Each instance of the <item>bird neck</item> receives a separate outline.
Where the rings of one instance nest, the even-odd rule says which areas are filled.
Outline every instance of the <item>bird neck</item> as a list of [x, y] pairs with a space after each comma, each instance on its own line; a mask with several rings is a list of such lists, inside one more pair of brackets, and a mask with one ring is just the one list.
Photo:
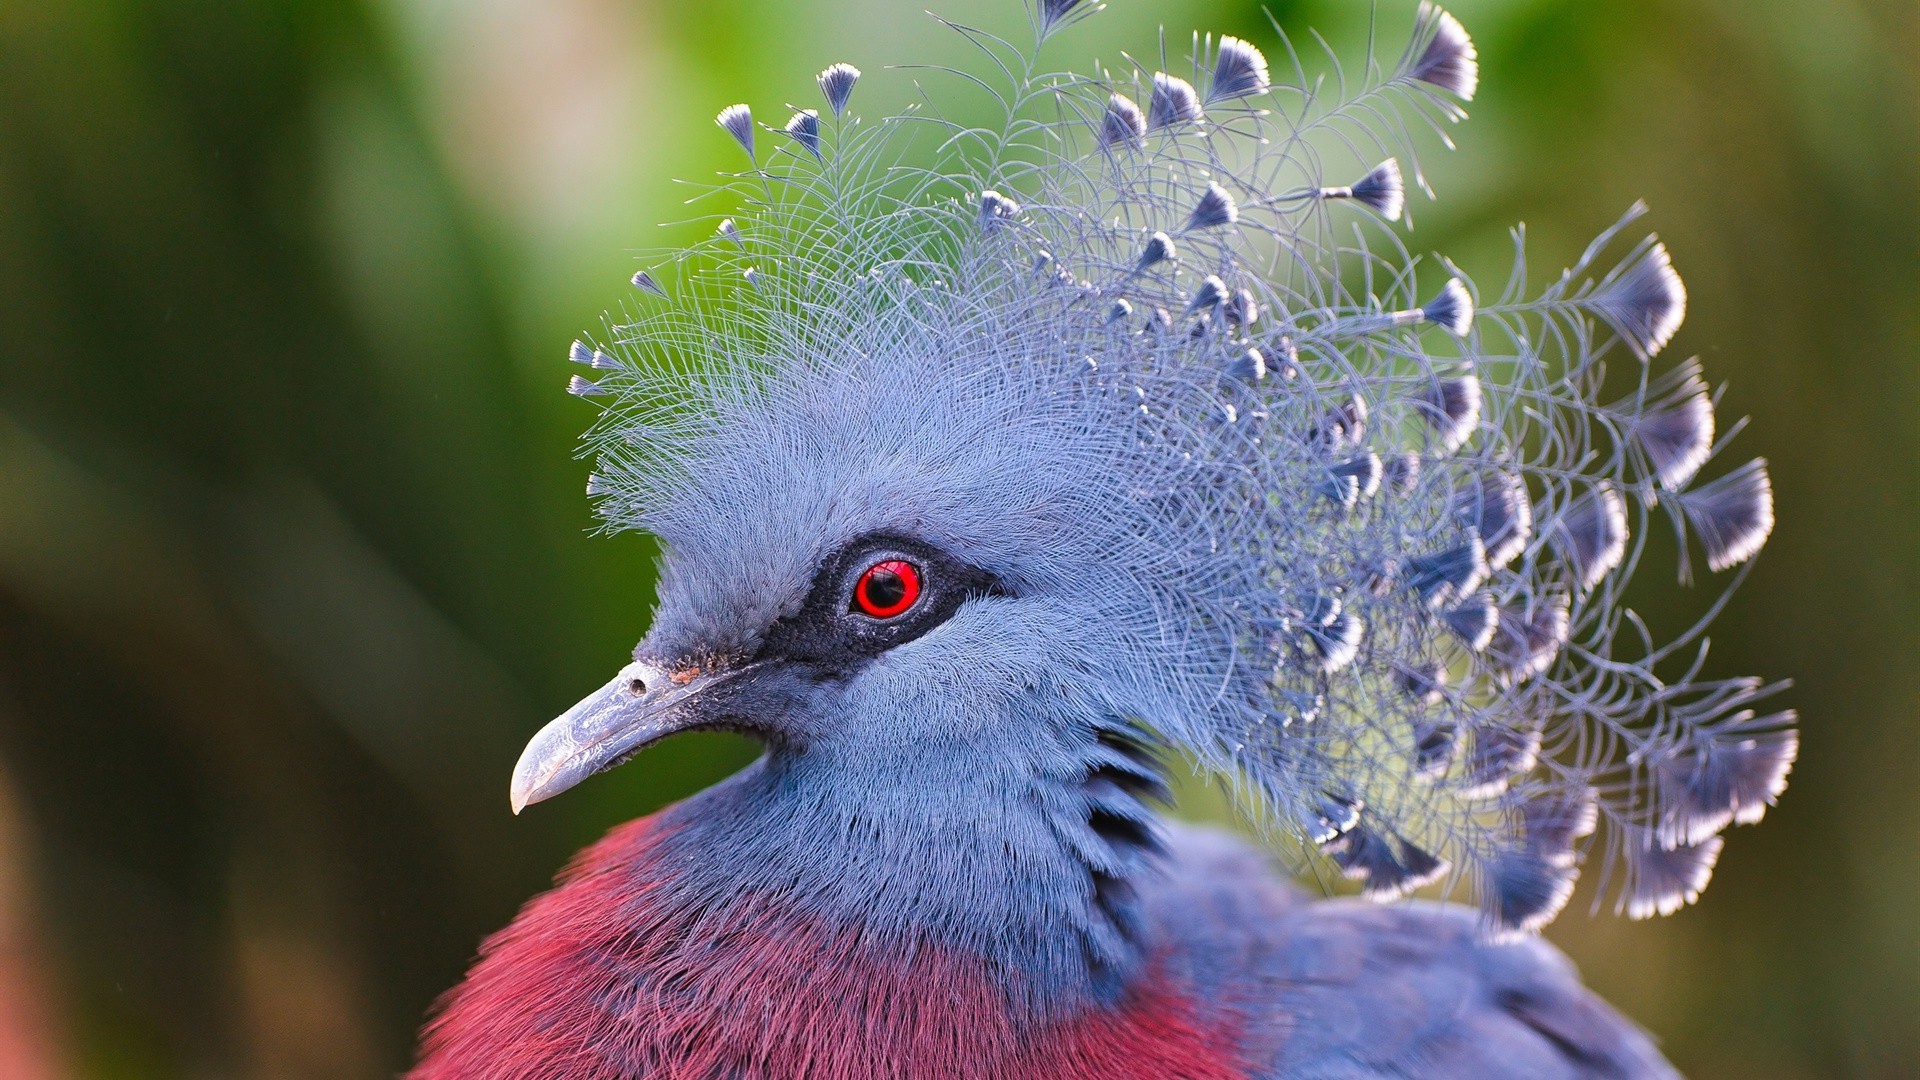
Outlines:
[[1120, 998], [1143, 962], [1140, 914], [1132, 880], [1150, 869], [1158, 854], [1156, 819], [1143, 801], [1162, 790], [1148, 754], [1115, 752], [1124, 740], [1095, 741], [1084, 755], [1054, 755], [1063, 764], [1029, 770], [1018, 778], [938, 768], [938, 755], [857, 762], [810, 752], [776, 749], [741, 773], [660, 815], [658, 863], [672, 872], [659, 880], [661, 904], [715, 924], [738, 923], [743, 902], [764, 905], [752, 918], [793, 918], [858, 936], [878, 950], [905, 958], [933, 952], [972, 965], [1003, 992], [1013, 1013], [1042, 1020]]

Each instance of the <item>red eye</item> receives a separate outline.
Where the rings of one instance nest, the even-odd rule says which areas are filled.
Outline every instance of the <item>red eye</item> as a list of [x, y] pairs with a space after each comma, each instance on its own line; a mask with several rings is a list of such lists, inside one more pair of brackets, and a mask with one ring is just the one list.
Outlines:
[[853, 597], [855, 609], [873, 618], [890, 619], [908, 611], [919, 598], [922, 588], [919, 570], [910, 563], [900, 560], [885, 560], [868, 568], [857, 581]]

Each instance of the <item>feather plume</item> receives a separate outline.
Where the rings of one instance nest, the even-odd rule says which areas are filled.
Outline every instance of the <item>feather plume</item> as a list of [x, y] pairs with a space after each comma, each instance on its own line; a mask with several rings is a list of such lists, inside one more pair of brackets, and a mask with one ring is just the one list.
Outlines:
[[1609, 324], [1635, 354], [1645, 359], [1657, 354], [1672, 338], [1684, 320], [1687, 300], [1685, 288], [1664, 245], [1650, 237], [1636, 253], [1607, 277], [1586, 300], [1587, 307]]
[[1404, 209], [1404, 182], [1397, 160], [1389, 158], [1376, 166], [1360, 179], [1349, 185], [1319, 188], [1317, 193], [1321, 199], [1350, 199], [1368, 207], [1388, 221], [1399, 220]]
[[1150, 128], [1157, 130], [1200, 121], [1204, 117], [1198, 94], [1190, 83], [1177, 77], [1158, 72], [1154, 74], [1148, 114]]
[[1438, 379], [1421, 397], [1425, 417], [1434, 428], [1444, 453], [1453, 454], [1471, 436], [1479, 421], [1482, 403], [1480, 381], [1471, 371], [1458, 376]]
[[1172, 262], [1176, 257], [1176, 251], [1173, 242], [1166, 232], [1155, 231], [1143, 246], [1134, 267], [1136, 272], [1144, 271], [1165, 262]]
[[1440, 326], [1456, 336], [1464, 336], [1471, 327], [1474, 315], [1474, 305], [1462, 281], [1458, 278], [1452, 278], [1445, 285], [1439, 294], [1419, 311], [1424, 321]]
[[1479, 76], [1477, 52], [1468, 34], [1456, 18], [1444, 10], [1423, 0], [1419, 11], [1414, 38], [1415, 49], [1409, 51], [1413, 61], [1405, 67], [1406, 76], [1435, 86], [1464, 101], [1471, 100], [1477, 91]]
[[836, 117], [843, 116], [855, 85], [861, 76], [860, 70], [846, 63], [836, 63], [821, 71], [816, 80], [823, 95]]
[[1721, 836], [1710, 836], [1700, 843], [1663, 846], [1651, 832], [1646, 830], [1628, 830], [1632, 840], [1626, 844], [1627, 883], [1619, 899], [1619, 905], [1631, 919], [1643, 919], [1658, 915], [1669, 915], [1697, 900], [1707, 885], [1724, 842]]
[[716, 124], [729, 133], [741, 146], [750, 158], [754, 157], [755, 143], [754, 125], [750, 108], [744, 104], [735, 104], [725, 108], [715, 118]]
[[1630, 402], [1616, 411], [1626, 418], [1633, 442], [1646, 457], [1654, 475], [1665, 488], [1678, 490], [1687, 484], [1711, 455], [1715, 434], [1715, 419], [1710, 392], [1696, 360], [1689, 360], [1650, 388], [1652, 400], [1642, 408]]
[[1217, 228], [1232, 224], [1238, 220], [1238, 208], [1233, 196], [1217, 183], [1210, 182], [1193, 208], [1184, 227], [1184, 231]]
[[1264, 94], [1271, 84], [1266, 58], [1259, 50], [1244, 40], [1229, 36], [1222, 38], [1216, 51], [1216, 61], [1213, 76], [1208, 87], [1207, 104]]
[[1611, 484], [1601, 483], [1585, 495], [1574, 500], [1554, 524], [1554, 543], [1573, 568], [1575, 576], [1582, 588], [1591, 589], [1610, 571], [1619, 565], [1625, 556], [1628, 537], [1627, 510], [1616, 489]]
[[1716, 573], [1746, 561], [1761, 549], [1774, 525], [1773, 495], [1770, 479], [1764, 459], [1757, 459], [1727, 475], [1671, 497], [1707, 551], [1709, 568]]
[[[1657, 815], [1653, 837], [1666, 847], [1703, 843], [1732, 824], [1756, 824], [1785, 788], [1787, 776], [1798, 754], [1798, 738], [1790, 711], [1759, 718], [1753, 709], [1736, 708], [1724, 718], [1696, 723], [1670, 756], [1664, 757], [1655, 773]], [[1738, 695], [1726, 702], [1716, 703], [1722, 710], [1745, 703], [1746, 695]]]
[[1144, 141], [1147, 130], [1146, 116], [1131, 98], [1116, 93], [1110, 97], [1102, 121], [1100, 139], [1103, 144], [1110, 147], [1121, 146], [1140, 146]]
[[816, 110], [807, 109], [796, 111], [785, 126], [784, 131], [797, 143], [817, 159], [820, 157], [820, 139], [819, 116]]

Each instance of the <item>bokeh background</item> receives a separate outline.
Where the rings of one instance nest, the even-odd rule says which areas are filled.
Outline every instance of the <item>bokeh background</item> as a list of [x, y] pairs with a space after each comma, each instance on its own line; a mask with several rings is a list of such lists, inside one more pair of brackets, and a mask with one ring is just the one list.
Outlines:
[[[905, 0], [0, 0], [0, 1071], [15, 1077], [363, 1077], [403, 1069], [420, 1016], [475, 948], [582, 843], [742, 765], [752, 748], [721, 737], [685, 737], [518, 820], [507, 815], [506, 776], [525, 736], [612, 671], [645, 627], [653, 550], [644, 537], [594, 538], [573, 443], [591, 409], [562, 393], [565, 344], [624, 300], [638, 250], [684, 238], [681, 177], [704, 178], [737, 160], [710, 118], [725, 103], [811, 100], [813, 72], [844, 59], [868, 71], [857, 101], [870, 113], [907, 99], [909, 76], [885, 65], [961, 56], [953, 38]], [[1909, 0], [1454, 0], [1480, 48], [1485, 76], [1458, 154], [1426, 160], [1443, 202], [1420, 210], [1415, 242], [1498, 278], [1509, 223], [1527, 221], [1538, 267], [1561, 266], [1636, 197], [1646, 197], [1692, 291], [1692, 314], [1675, 347], [1730, 383], [1721, 416], [1756, 418], [1739, 448], [1772, 459], [1781, 524], [1715, 636], [1712, 671], [1794, 677], [1805, 747], [1787, 797], [1763, 827], [1739, 831], [1701, 905], [1652, 925], [1569, 913], [1551, 930], [1596, 987], [1657, 1032], [1693, 1077], [1920, 1077], [1920, 271], [1920, 6]], [[1243, 0], [1120, 1], [1052, 47], [1063, 64], [1213, 29], [1273, 42], [1261, 5]], [[1319, 26], [1348, 58], [1362, 54], [1371, 9], [1359, 0], [1270, 1], [1283, 27]], [[1013, 29], [1016, 0], [966, 0], [945, 13]], [[1380, 0], [1381, 50], [1395, 54], [1414, 3]], [[1651, 605], [1704, 604], [1704, 595], [1663, 588]]]

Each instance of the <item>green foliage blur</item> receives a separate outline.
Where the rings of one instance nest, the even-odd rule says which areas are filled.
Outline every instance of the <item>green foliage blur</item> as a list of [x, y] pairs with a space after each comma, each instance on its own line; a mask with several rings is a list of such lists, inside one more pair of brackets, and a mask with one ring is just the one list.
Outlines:
[[[749, 760], [751, 746], [717, 736], [681, 739], [518, 819], [507, 813], [507, 776], [524, 737], [620, 665], [648, 619], [653, 547], [644, 536], [594, 537], [574, 442], [592, 410], [564, 394], [566, 343], [626, 301], [637, 250], [686, 239], [683, 178], [737, 164], [711, 117], [721, 105], [811, 100], [813, 72], [844, 59], [870, 72], [856, 103], [870, 114], [907, 100], [909, 76], [885, 65], [963, 56], [916, 2], [867, 0], [0, 0], [0, 1073], [23, 1077], [381, 1076], [406, 1067], [417, 1022], [489, 932], [601, 830], [707, 785]], [[1498, 281], [1513, 221], [1526, 221], [1537, 274], [1551, 273], [1640, 196], [1689, 284], [1692, 316], [1675, 347], [1730, 383], [1720, 415], [1755, 418], [1739, 448], [1772, 460], [1780, 522], [1769, 549], [1716, 632], [1712, 671], [1790, 676], [1805, 723], [1802, 758], [1779, 810], [1733, 838], [1701, 905], [1651, 925], [1571, 911], [1551, 930], [1597, 988], [1658, 1034], [1683, 1070], [1700, 1077], [1920, 1076], [1920, 340], [1920, 5], [1907, 0], [1455, 0], [1481, 51], [1484, 81], [1455, 153], [1425, 160], [1441, 203], [1416, 202], [1415, 249], [1439, 249]], [[1194, 28], [1275, 40], [1252, 0], [1112, 0], [1112, 9], [1051, 46], [1059, 63], [1153, 51], [1161, 22], [1176, 54]], [[1362, 0], [1270, 4], [1289, 32], [1317, 25], [1344, 57], [1361, 56], [1371, 14]], [[1013, 30], [1016, 0], [965, 0], [943, 13]], [[1414, 2], [1379, 0], [1382, 53], [1395, 54]], [[1698, 611], [1702, 590], [1661, 589], [1654, 610]]]

